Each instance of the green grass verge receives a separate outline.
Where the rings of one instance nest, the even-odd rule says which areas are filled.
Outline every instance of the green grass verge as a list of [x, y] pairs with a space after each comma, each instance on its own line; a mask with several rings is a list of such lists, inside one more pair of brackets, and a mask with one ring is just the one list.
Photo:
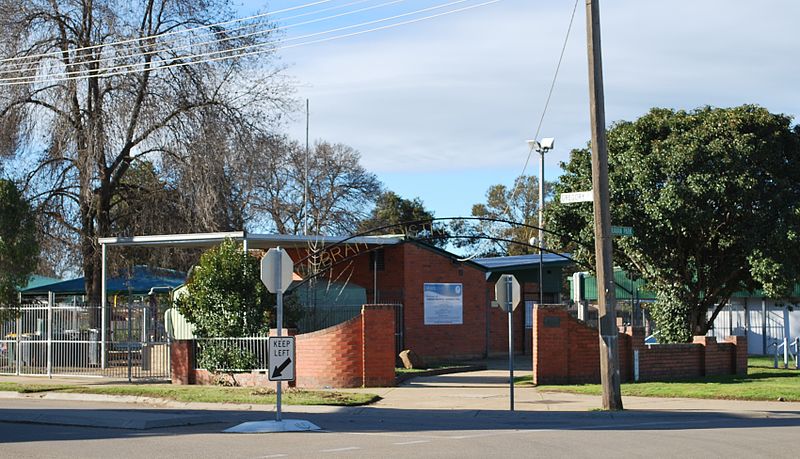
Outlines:
[[7, 382], [0, 382], [0, 391], [27, 393], [35, 393], [53, 391], [68, 389], [73, 387], [68, 385], [40, 384], [23, 384]]
[[[31, 384], [0, 383], [0, 390], [28, 393], [54, 391], [89, 394], [135, 396], [158, 398], [183, 402], [262, 404], [275, 404], [276, 395], [273, 389], [244, 387], [194, 386], [175, 386], [167, 384], [105, 385], [72, 386], [60, 385]], [[381, 398], [377, 395], [364, 393], [347, 393], [331, 391], [311, 391], [286, 388], [283, 392], [282, 402], [288, 405], [358, 406], [373, 403]]]
[[[744, 376], [722, 376], [708, 377], [701, 380], [692, 380], [669, 382], [648, 382], [621, 384], [622, 396], [637, 396], [648, 397], [722, 399], [741, 400], [769, 400], [800, 401], [800, 371], [793, 369], [788, 370], [772, 368], [773, 362], [772, 357], [751, 357], [748, 362], [748, 374]], [[587, 384], [585, 385], [542, 385], [536, 387], [542, 391], [565, 392], [592, 395], [599, 395], [603, 392], [599, 384]], [[520, 384], [531, 385], [531, 377], [524, 377]]]

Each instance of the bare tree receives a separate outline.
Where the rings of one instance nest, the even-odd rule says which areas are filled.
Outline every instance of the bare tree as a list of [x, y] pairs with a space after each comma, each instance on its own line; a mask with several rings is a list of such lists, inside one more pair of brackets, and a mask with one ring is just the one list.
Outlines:
[[[287, 86], [269, 53], [274, 39], [270, 23], [262, 17], [247, 23], [257, 34], [240, 33], [219, 23], [234, 17], [225, 0], [0, 0], [0, 55], [6, 59], [0, 79], [0, 125], [3, 129], [0, 144], [6, 154], [24, 155], [33, 166], [25, 177], [38, 209], [60, 228], [55, 234], [77, 234], [88, 295], [96, 301], [100, 292], [100, 253], [96, 238], [111, 235], [115, 203], [119, 202], [127, 173], [137, 161], [163, 162], [165, 158], [183, 162], [189, 168], [207, 164], [215, 149], [210, 139], [202, 161], [195, 157], [197, 134], [212, 115], [218, 131], [234, 132], [240, 129], [267, 133], [276, 113], [286, 108]], [[238, 224], [242, 218], [231, 214], [228, 226]], [[221, 59], [212, 61], [195, 57], [202, 53]], [[260, 53], [244, 55], [256, 46]]]
[[306, 174], [306, 153], [304, 147], [285, 139], [272, 139], [263, 142], [261, 166], [256, 173], [251, 208], [252, 213], [270, 217], [264, 223], [282, 234], [302, 233], [307, 215], [309, 232], [314, 234], [331, 235], [347, 234], [356, 230], [360, 222], [368, 216], [382, 189], [382, 185], [375, 175], [367, 171], [360, 163], [360, 155], [353, 147], [321, 141], [316, 143], [308, 154], [308, 182], [307, 205], [304, 205]]

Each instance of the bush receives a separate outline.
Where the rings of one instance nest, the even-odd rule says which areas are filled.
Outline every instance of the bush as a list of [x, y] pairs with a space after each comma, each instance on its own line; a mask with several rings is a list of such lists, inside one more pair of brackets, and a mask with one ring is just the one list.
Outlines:
[[201, 257], [200, 264], [193, 269], [187, 284], [188, 294], [182, 297], [177, 304], [178, 309], [196, 328], [196, 335], [203, 337], [234, 337], [251, 336], [268, 332], [271, 312], [270, 306], [275, 304], [274, 296], [270, 295], [260, 279], [260, 263], [258, 259], [244, 252], [240, 245], [230, 240], [225, 240], [219, 247], [209, 250]]

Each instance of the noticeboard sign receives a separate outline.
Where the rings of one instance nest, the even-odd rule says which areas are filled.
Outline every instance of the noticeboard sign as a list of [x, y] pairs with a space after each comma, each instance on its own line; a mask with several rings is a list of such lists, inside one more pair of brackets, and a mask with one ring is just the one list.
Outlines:
[[424, 289], [424, 325], [459, 325], [463, 323], [463, 285], [460, 283], [425, 283], [423, 287]]

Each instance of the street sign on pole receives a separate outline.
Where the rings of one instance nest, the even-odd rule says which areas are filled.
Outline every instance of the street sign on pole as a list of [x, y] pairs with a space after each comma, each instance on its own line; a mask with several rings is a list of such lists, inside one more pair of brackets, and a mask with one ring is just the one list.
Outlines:
[[286, 251], [280, 248], [270, 248], [261, 261], [261, 279], [264, 284], [270, 293], [284, 292], [290, 285], [292, 281], [293, 267], [293, 261]]
[[295, 380], [295, 337], [283, 337], [283, 294], [292, 282], [293, 266], [293, 261], [286, 251], [278, 247], [269, 250], [262, 259], [261, 266], [261, 279], [269, 291], [276, 294], [277, 324], [277, 336], [268, 337], [268, 379], [276, 382], [276, 421], [253, 421], [243, 423], [225, 430], [230, 433], [251, 433], [288, 432], [320, 430], [320, 427], [306, 420], [290, 419], [282, 420], [282, 381], [290, 381]]
[[[521, 301], [521, 287], [516, 278], [513, 275], [507, 274], [506, 275], [502, 275], [495, 285], [495, 297], [501, 309], [505, 312], [514, 311]], [[511, 284], [511, 289], [510, 294], [508, 287], [509, 281]]]
[[284, 336], [268, 337], [268, 379], [271, 381], [293, 381], [295, 378], [295, 338], [292, 336], [282, 337]]
[[632, 227], [624, 226], [611, 226], [611, 232], [612, 236], [633, 236], [633, 231]]
[[593, 191], [589, 191], [562, 193], [560, 196], [560, 203], [565, 204], [583, 202], [593, 202]]
[[513, 313], [521, 299], [521, 287], [515, 276], [508, 274], [501, 275], [495, 286], [495, 291], [496, 299], [503, 311], [508, 312], [508, 339], [509, 379], [510, 411], [514, 411], [514, 356], [513, 333]]

